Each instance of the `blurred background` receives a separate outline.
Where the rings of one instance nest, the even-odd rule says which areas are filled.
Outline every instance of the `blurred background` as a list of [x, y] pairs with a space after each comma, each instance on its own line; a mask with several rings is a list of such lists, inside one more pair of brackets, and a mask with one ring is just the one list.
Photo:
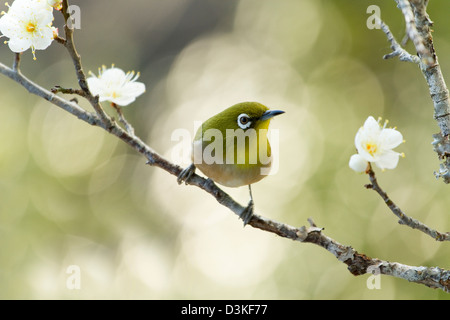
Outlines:
[[[376, 171], [380, 185], [407, 214], [441, 231], [450, 230], [448, 186], [433, 177], [440, 164], [431, 146], [432, 134], [438, 132], [426, 83], [417, 66], [394, 59], [385, 61], [381, 57], [391, 51], [383, 31], [367, 28], [368, 5], [379, 5], [382, 17], [399, 41], [404, 37], [404, 20], [394, 1], [261, 0], [81, 1], [69, 1], [81, 8], [80, 27], [74, 38], [86, 72], [114, 64], [121, 69], [139, 71], [148, 91], [123, 110], [139, 137], [168, 159], [184, 166], [189, 162], [175, 151], [178, 143], [171, 134], [179, 128], [194, 135], [194, 121], [201, 121], [240, 101], [258, 101], [273, 109], [282, 109], [287, 113], [272, 121], [271, 128], [279, 129], [279, 167], [277, 173], [252, 186], [258, 214], [295, 226], [305, 225], [309, 216], [334, 239], [372, 257], [417, 266], [449, 267], [449, 243], [439, 243], [422, 233], [400, 225], [378, 195], [364, 188], [369, 178], [348, 168], [349, 157], [355, 152], [354, 135], [369, 115], [386, 119], [402, 133], [406, 141], [395, 150], [406, 154], [395, 170]], [[119, 140], [26, 92], [23, 88], [1, 75], [0, 132], [0, 299], [450, 299], [447, 293], [382, 275], [379, 289], [370, 290], [366, 283], [368, 275], [354, 277], [332, 254], [317, 246], [299, 243], [248, 227], [201, 189], [177, 184], [174, 176], [145, 164], [145, 159]], [[35, 62], [29, 49], [22, 57], [22, 72], [43, 87], [77, 87], [73, 66], [66, 51], [55, 41], [46, 51], [37, 51]], [[434, 22], [434, 42], [445, 78], [450, 76], [450, 1], [431, 1], [427, 11]], [[223, 188], [244, 206], [248, 200], [248, 188]], [[80, 268], [80, 289], [70, 290], [71, 265]], [[13, 55], [5, 44], [0, 45], [0, 61], [11, 66]], [[56, 11], [54, 25], [62, 29], [61, 15]], [[82, 99], [79, 104], [90, 110]]]

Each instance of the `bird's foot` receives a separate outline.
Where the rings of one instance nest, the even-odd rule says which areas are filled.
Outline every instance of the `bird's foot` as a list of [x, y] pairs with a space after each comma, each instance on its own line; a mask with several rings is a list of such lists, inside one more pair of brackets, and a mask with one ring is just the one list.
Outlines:
[[177, 178], [177, 180], [178, 184], [182, 184], [183, 180], [187, 185], [187, 182], [191, 177], [194, 173], [196, 168], [194, 164], [192, 164], [190, 165], [181, 171]]
[[239, 217], [243, 220], [244, 226], [244, 227], [249, 223], [253, 216], [254, 206], [253, 200], [250, 200], [247, 207], [242, 211]]

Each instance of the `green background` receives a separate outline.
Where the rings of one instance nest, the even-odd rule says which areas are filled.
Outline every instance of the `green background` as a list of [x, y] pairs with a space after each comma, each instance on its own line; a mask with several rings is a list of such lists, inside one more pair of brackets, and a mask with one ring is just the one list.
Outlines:
[[[433, 176], [440, 164], [431, 146], [432, 134], [438, 132], [426, 83], [417, 65], [381, 58], [391, 50], [383, 32], [366, 26], [368, 5], [379, 5], [382, 17], [399, 41], [404, 37], [404, 20], [394, 1], [310, 0], [231, 0], [71, 1], [81, 9], [81, 29], [75, 31], [75, 41], [86, 72], [114, 63], [119, 69], [139, 71], [148, 91], [123, 110], [139, 137], [170, 160], [184, 166], [189, 163], [173, 151], [179, 143], [170, 137], [179, 129], [193, 136], [195, 122], [202, 121], [231, 105], [242, 101], [256, 101], [287, 112], [273, 121], [270, 128], [279, 130], [279, 167], [275, 174], [252, 186], [257, 214], [296, 226], [305, 225], [310, 216], [332, 238], [372, 257], [415, 266], [450, 268], [449, 243], [439, 243], [420, 232], [401, 225], [376, 193], [364, 188], [369, 178], [348, 168], [349, 157], [355, 152], [354, 135], [368, 116], [382, 117], [402, 133], [406, 142], [395, 149], [406, 154], [395, 170], [376, 171], [380, 184], [405, 213], [442, 232], [450, 230], [448, 186]], [[157, 168], [146, 167], [144, 158], [114, 137], [27, 93], [22, 87], [2, 76], [0, 80], [0, 298], [8, 299], [444, 299], [450, 296], [442, 291], [382, 275], [380, 289], [368, 290], [367, 275], [355, 277], [331, 253], [314, 245], [298, 243], [242, 225], [238, 218], [201, 189], [176, 184], [176, 178]], [[76, 87], [77, 83], [69, 55], [56, 41], [46, 51], [36, 51], [37, 61], [33, 61], [29, 49], [22, 57], [21, 72], [44, 87]], [[434, 23], [434, 41], [444, 77], [450, 76], [450, 1], [430, 1], [428, 12]], [[81, 289], [69, 290], [67, 268], [74, 265], [81, 269]], [[244, 205], [248, 200], [248, 189], [223, 189]], [[5, 44], [0, 45], [0, 61], [11, 66], [13, 55]], [[62, 29], [61, 15], [56, 11], [54, 25]], [[91, 111], [89, 105], [80, 99], [80, 104]], [[414, 52], [410, 42], [406, 49]]]

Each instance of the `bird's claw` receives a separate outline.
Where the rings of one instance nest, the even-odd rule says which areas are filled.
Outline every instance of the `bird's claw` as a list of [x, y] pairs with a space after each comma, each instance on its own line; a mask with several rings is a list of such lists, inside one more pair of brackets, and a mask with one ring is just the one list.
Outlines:
[[254, 206], [253, 200], [250, 200], [248, 205], [241, 213], [239, 217], [243, 220], [244, 227], [250, 222], [253, 216]]
[[184, 181], [187, 185], [187, 181], [191, 178], [195, 171], [195, 166], [196, 165], [192, 164], [191, 165], [182, 170], [178, 176], [177, 179], [178, 184], [182, 184], [183, 182]]

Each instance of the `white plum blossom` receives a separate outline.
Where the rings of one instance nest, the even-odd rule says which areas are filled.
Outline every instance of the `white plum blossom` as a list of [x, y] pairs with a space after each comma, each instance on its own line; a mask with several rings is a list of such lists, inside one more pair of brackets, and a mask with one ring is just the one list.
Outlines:
[[381, 118], [377, 121], [371, 116], [369, 116], [362, 127], [358, 131], [355, 137], [355, 145], [358, 153], [352, 156], [351, 157], [349, 163], [350, 168], [357, 172], [362, 172], [366, 171], [368, 164], [373, 163], [383, 170], [386, 169], [394, 169], [397, 165], [400, 156], [404, 156], [404, 154], [396, 152], [392, 150], [403, 142], [404, 142], [402, 134], [394, 128], [386, 128], [387, 120], [382, 127], [380, 124]]
[[3, 12], [0, 21], [0, 32], [10, 40], [5, 41], [13, 52], [19, 53], [31, 48], [35, 60], [35, 50], [44, 50], [52, 43], [56, 29], [52, 27], [53, 15], [53, 8], [48, 4], [47, 0], [15, 0], [9, 8], [7, 13]]
[[91, 92], [94, 96], [99, 95], [99, 101], [109, 101], [120, 106], [125, 106], [135, 101], [136, 97], [145, 92], [145, 84], [137, 81], [139, 73], [135, 74], [134, 71], [125, 73], [124, 71], [113, 66], [108, 69], [104, 65], [99, 71], [99, 75], [97, 76], [93, 75], [87, 79], [88, 85]]

